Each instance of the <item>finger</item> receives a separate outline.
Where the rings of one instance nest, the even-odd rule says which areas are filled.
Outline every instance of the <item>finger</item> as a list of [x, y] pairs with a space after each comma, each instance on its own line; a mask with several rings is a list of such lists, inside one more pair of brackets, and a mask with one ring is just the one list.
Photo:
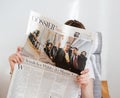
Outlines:
[[84, 69], [86, 70], [81, 71], [81, 74], [85, 74], [89, 72], [89, 69]]
[[81, 74], [85, 74], [89, 72], [89, 69], [86, 69], [82, 71]]
[[86, 77], [82, 78], [77, 78], [76, 80], [80, 82], [88, 79], [89, 78]]
[[14, 54], [10, 56], [9, 59], [10, 66], [11, 70], [10, 72], [12, 73], [13, 72], [15, 63], [17, 63], [17, 61], [15, 57], [15, 54]]
[[12, 64], [13, 63], [17, 63], [17, 62], [16, 58], [12, 58], [14, 59], [11, 59]]
[[82, 78], [90, 76], [88, 75], [90, 74], [87, 73], [77, 76], [77, 78]]
[[17, 56], [20, 62], [23, 62], [23, 58], [20, 53], [16, 53]]
[[16, 56], [17, 63], [20, 64], [21, 62], [18, 56]]
[[88, 80], [80, 80], [82, 81], [78, 80], [80, 81], [76, 81], [80, 87], [83, 87], [88, 85]]
[[85, 76], [81, 76], [80, 75], [79, 80], [85, 79], [89, 79], [88, 75], [83, 75]]
[[11, 55], [9, 58], [9, 62], [11, 63], [12, 62], [17, 63], [17, 61], [15, 55], [16, 54]]
[[78, 79], [77, 82], [80, 86], [81, 85], [86, 84], [84, 85], [88, 84], [89, 79]]
[[12, 61], [10, 64], [10, 69], [11, 67], [10, 73], [13, 73], [14, 67], [14, 63]]
[[88, 84], [89, 79], [83, 79], [78, 82], [82, 85], [85, 84]]
[[86, 80], [90, 79], [89, 78], [89, 74], [83, 74], [85, 75], [81, 75], [77, 77], [76, 78], [77, 81]]

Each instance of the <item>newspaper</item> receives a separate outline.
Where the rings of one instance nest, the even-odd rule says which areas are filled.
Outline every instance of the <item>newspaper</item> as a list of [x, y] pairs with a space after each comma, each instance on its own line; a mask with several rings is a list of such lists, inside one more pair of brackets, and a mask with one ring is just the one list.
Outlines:
[[14, 73], [12, 77], [11, 86], [10, 84], [9, 92], [7, 98], [77, 98], [80, 91], [79, 87], [75, 80], [76, 78], [76, 74], [70, 72], [57, 67], [51, 66], [48, 64], [43, 63], [29, 58], [24, 58], [24, 62], [20, 65], [17, 66], [16, 64], [15, 68]]
[[94, 35], [93, 33], [86, 30], [73, 27], [66, 25], [62, 25], [51, 19], [40, 15], [40, 14], [35, 12], [31, 12], [28, 24], [28, 26], [26, 34], [28, 34], [28, 37], [22, 51], [22, 54], [25, 58], [23, 63], [17, 67], [15, 68], [14, 72], [10, 86], [7, 98], [76, 98], [80, 97], [80, 89], [78, 85], [75, 80], [77, 75], [80, 75], [80, 73], [85, 67], [90, 55], [92, 51], [94, 39]]
[[[55, 22], [54, 20], [44, 17], [37, 13], [33, 12], [32, 11], [29, 20], [27, 32], [28, 36], [26, 43], [24, 46], [23, 51], [24, 56], [25, 56], [38, 60], [47, 64], [49, 64], [65, 69], [75, 72], [77, 71], [71, 70], [69, 69], [73, 69], [73, 65], [74, 55], [76, 55], [80, 58], [79, 59], [76, 64], [77, 67], [80, 71], [84, 69], [86, 63], [91, 53], [93, 45], [94, 39], [94, 34], [86, 30], [66, 25], [61, 25]], [[79, 70], [78, 73], [80, 73]]]

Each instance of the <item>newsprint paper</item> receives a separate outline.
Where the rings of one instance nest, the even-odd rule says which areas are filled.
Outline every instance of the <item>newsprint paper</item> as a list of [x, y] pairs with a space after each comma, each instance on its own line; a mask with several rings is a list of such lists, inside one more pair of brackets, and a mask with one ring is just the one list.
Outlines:
[[8, 97], [6, 98], [78, 98], [78, 94], [80, 89], [75, 80], [77, 75], [68, 71], [64, 70], [60, 68], [55, 67], [29, 58], [24, 58], [24, 62], [20, 65], [17, 66], [16, 64], [15, 68], [14, 73], [12, 77], [11, 84], [9, 90]]
[[51, 19], [40, 15], [40, 14], [35, 12], [31, 12], [29, 19], [27, 31], [26, 33], [28, 36], [27, 40], [23, 48], [22, 53], [22, 54], [24, 58], [24, 62], [21, 64], [15, 66], [14, 72], [12, 76], [11, 83], [9, 89], [7, 98], [79, 98], [80, 96], [80, 91], [81, 93], [79, 86], [76, 81], [76, 76], [81, 74], [79, 73], [84, 69], [87, 64], [87, 62], [92, 51], [94, 39], [94, 34], [86, 30], [66, 25], [62, 25]]

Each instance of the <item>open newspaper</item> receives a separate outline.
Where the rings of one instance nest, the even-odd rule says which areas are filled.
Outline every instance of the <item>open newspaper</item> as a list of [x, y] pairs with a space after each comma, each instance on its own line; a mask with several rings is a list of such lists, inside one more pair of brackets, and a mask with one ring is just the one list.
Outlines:
[[9, 89], [7, 98], [76, 98], [80, 97], [80, 90], [79, 86], [76, 81], [76, 76], [79, 75], [82, 70], [84, 70], [92, 50], [94, 37], [94, 34], [86, 30], [73, 27], [65, 25], [61, 25], [56, 22], [53, 20], [46, 17], [41, 16], [40, 14], [35, 12], [31, 12], [28, 25], [27, 31], [28, 37], [22, 51], [22, 54], [24, 58], [24, 62], [17, 66], [16, 64], [14, 71]]

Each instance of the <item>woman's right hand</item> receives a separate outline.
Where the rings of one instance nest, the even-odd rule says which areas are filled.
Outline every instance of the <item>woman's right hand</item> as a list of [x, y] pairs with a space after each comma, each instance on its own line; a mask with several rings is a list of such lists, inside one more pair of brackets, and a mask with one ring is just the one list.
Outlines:
[[10, 73], [12, 74], [14, 69], [14, 66], [16, 63], [19, 64], [23, 62], [23, 58], [20, 53], [22, 49], [23, 48], [19, 47], [17, 48], [17, 52], [11, 55], [10, 54], [9, 61], [11, 69]]

